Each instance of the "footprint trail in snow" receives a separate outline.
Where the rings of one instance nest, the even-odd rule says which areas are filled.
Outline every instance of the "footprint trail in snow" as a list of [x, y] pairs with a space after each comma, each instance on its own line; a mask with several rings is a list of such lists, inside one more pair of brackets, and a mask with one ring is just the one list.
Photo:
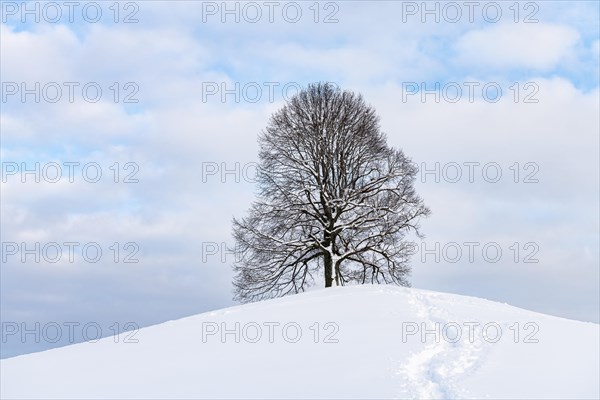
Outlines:
[[[411, 355], [397, 372], [404, 380], [403, 386], [408, 389], [414, 399], [445, 399], [471, 397], [467, 391], [458, 389], [455, 383], [475, 370], [481, 360], [484, 353], [484, 345], [479, 327], [473, 327], [471, 334], [465, 334], [465, 329], [461, 330], [465, 321], [460, 321], [448, 312], [434, 305], [436, 298], [435, 294], [412, 292], [409, 302], [416, 310], [418, 331], [415, 335], [407, 336], [406, 341], [416, 340], [425, 342], [425, 346], [419, 351]], [[428, 333], [423, 338], [422, 333], [426, 329]]]

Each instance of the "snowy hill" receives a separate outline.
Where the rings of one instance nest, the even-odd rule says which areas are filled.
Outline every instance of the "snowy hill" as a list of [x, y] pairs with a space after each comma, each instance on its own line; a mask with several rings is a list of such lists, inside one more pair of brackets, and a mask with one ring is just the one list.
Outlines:
[[356, 286], [323, 290], [201, 314], [142, 329], [134, 335], [139, 343], [124, 343], [124, 336], [106, 338], [94, 343], [83, 343], [1, 361], [1, 398], [10, 398], [398, 398], [599, 398], [599, 325], [549, 316], [482, 299], [428, 291], [387, 286]]

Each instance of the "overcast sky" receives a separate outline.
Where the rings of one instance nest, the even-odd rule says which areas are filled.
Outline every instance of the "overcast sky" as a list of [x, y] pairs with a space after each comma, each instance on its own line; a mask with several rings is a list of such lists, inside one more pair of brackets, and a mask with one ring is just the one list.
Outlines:
[[[72, 9], [61, 3], [27, 2], [1, 2], [1, 227], [2, 255], [1, 282], [2, 358], [67, 343], [70, 322], [78, 339], [93, 337], [98, 326], [105, 337], [130, 322], [139, 327], [233, 305], [230, 266], [235, 257], [227, 253], [233, 216], [243, 217], [254, 197], [253, 170], [257, 157], [257, 135], [284, 101], [309, 82], [328, 81], [363, 95], [379, 114], [390, 145], [404, 150], [422, 169], [415, 186], [433, 213], [421, 226], [426, 238], [416, 243], [411, 282], [414, 287], [481, 297], [556, 316], [599, 322], [599, 2], [475, 2], [471, 9], [462, 3], [410, 2], [343, 1], [337, 2], [229, 2], [159, 1], [77, 3]], [[53, 343], [55, 325], [62, 327], [62, 335]], [[23, 328], [42, 334], [21, 336]]]

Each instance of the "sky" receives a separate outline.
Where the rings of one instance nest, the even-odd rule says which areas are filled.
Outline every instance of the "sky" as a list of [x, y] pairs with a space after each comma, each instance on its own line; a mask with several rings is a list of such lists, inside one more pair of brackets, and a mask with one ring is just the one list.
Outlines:
[[433, 213], [420, 223], [426, 239], [411, 238], [416, 248], [410, 281], [413, 287], [480, 297], [547, 314], [599, 323], [599, 131], [599, 3], [594, 1], [566, 2], [405, 2], [401, 1], [245, 2], [155, 1], [39, 2], [1, 1], [0, 43], [1, 219], [0, 319], [2, 323], [1, 358], [10, 357], [234, 305], [232, 291], [231, 219], [246, 214], [256, 192], [253, 173], [257, 160], [257, 137], [272, 114], [307, 83], [327, 81], [360, 94], [376, 109], [390, 145], [403, 150], [421, 169], [415, 187]]

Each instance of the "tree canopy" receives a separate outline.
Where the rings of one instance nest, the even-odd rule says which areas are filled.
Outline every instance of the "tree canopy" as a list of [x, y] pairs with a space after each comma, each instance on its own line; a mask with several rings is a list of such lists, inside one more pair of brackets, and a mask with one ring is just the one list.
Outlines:
[[258, 196], [244, 219], [233, 219], [233, 234], [240, 257], [234, 265], [235, 298], [244, 302], [301, 292], [314, 283], [316, 278], [323, 279], [325, 287], [355, 283], [392, 283], [408, 286], [410, 247], [405, 238], [411, 231], [420, 237], [419, 220], [430, 212], [412, 186], [418, 169], [402, 151], [389, 147], [375, 111], [361, 96], [349, 91], [343, 91], [330, 83], [316, 83], [310, 85], [288, 101], [286, 105], [272, 116], [266, 128], [259, 136]]

